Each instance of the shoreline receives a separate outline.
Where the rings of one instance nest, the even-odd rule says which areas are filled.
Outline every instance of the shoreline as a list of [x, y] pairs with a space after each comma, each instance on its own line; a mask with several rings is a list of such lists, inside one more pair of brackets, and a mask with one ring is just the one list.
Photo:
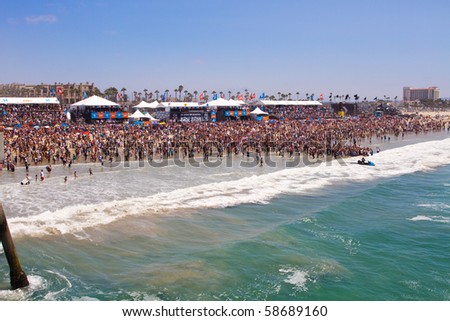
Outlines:
[[[39, 170], [44, 170], [46, 178], [68, 175], [73, 175], [76, 170], [78, 176], [89, 176], [89, 168], [94, 169], [94, 174], [106, 171], [117, 171], [130, 170], [149, 167], [161, 168], [175, 166], [187, 168], [197, 168], [200, 170], [208, 168], [220, 168], [227, 167], [232, 168], [241, 167], [251, 169], [266, 168], [270, 168], [274, 171], [289, 168], [308, 166], [324, 162], [328, 162], [337, 159], [331, 156], [325, 156], [313, 158], [304, 152], [301, 155], [295, 154], [292, 158], [287, 155], [282, 156], [275, 152], [271, 152], [269, 156], [263, 155], [264, 163], [261, 167], [258, 159], [256, 161], [256, 153], [252, 151], [249, 159], [241, 153], [224, 156], [220, 158], [215, 155], [211, 156], [209, 160], [205, 161], [200, 153], [196, 153], [195, 158], [183, 158], [174, 157], [158, 159], [151, 162], [147, 159], [141, 160], [131, 160], [126, 163], [122, 157], [120, 162], [114, 161], [112, 164], [106, 161], [102, 166], [100, 162], [90, 162], [78, 161], [69, 167], [59, 162], [52, 164], [52, 173], [47, 173], [46, 168], [47, 164], [30, 165], [28, 172], [31, 177], [32, 183], [35, 179], [35, 175], [39, 175]], [[371, 147], [374, 151], [374, 156], [376, 148], [380, 148], [380, 154], [384, 151], [424, 142], [433, 141], [438, 141], [450, 138], [450, 131], [443, 130], [438, 132], [410, 133], [402, 137], [393, 137], [389, 140], [385, 140], [381, 138], [363, 139], [357, 142], [364, 147]], [[14, 172], [5, 170], [0, 170], [0, 177], [15, 177], [15, 173], [23, 175], [27, 172], [23, 164], [18, 164]], [[354, 157], [364, 157], [360, 155], [339, 157], [338, 156], [337, 160], [345, 162]], [[17, 182], [17, 179], [22, 180], [23, 176], [20, 176], [13, 181], [5, 182], [6, 183]], [[370, 159], [370, 155], [364, 158]]]

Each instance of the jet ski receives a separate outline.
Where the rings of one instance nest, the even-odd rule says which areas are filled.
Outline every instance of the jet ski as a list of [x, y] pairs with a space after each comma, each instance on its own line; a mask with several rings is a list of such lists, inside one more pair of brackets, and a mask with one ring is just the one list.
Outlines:
[[359, 160], [358, 159], [357, 164], [362, 165], [371, 166], [375, 166], [375, 163], [371, 162], [373, 161], [369, 161], [362, 159], [364, 160]]

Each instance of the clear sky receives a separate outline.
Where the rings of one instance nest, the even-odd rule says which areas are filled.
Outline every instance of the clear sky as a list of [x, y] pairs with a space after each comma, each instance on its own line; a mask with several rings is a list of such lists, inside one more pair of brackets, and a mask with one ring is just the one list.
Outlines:
[[450, 0], [444, 0], [244, 0], [91, 0], [5, 1], [0, 4], [0, 71], [0, 83], [15, 83], [93, 82], [102, 90], [112, 86], [132, 91], [176, 89], [181, 84], [186, 90], [244, 91], [272, 94], [300, 92], [302, 99], [307, 93], [324, 94], [358, 94], [362, 97], [402, 96], [402, 86], [422, 87], [437, 86], [441, 88], [441, 96], [450, 97]]

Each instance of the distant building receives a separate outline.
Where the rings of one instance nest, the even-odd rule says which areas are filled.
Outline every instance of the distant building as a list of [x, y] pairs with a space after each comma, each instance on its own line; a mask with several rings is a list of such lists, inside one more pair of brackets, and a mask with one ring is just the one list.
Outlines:
[[428, 100], [438, 100], [440, 97], [440, 92], [438, 87], [418, 88], [404, 87], [403, 90], [403, 100], [405, 101]]
[[93, 83], [86, 82], [88, 83], [70, 83], [62, 84], [64, 83], [44, 84], [43, 83], [36, 85], [14, 84], [0, 84], [0, 96], [7, 97], [56, 97], [63, 105], [74, 103], [83, 99], [86, 97], [92, 96], [95, 88]]

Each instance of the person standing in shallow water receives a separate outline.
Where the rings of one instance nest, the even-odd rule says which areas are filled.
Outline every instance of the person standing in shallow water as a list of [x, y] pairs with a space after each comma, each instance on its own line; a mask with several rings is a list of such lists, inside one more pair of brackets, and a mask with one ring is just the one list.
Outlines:
[[75, 180], [77, 177], [77, 173], [78, 172], [74, 171], [74, 176]]
[[89, 173], [91, 177], [93, 174], [92, 168], [89, 168]]

